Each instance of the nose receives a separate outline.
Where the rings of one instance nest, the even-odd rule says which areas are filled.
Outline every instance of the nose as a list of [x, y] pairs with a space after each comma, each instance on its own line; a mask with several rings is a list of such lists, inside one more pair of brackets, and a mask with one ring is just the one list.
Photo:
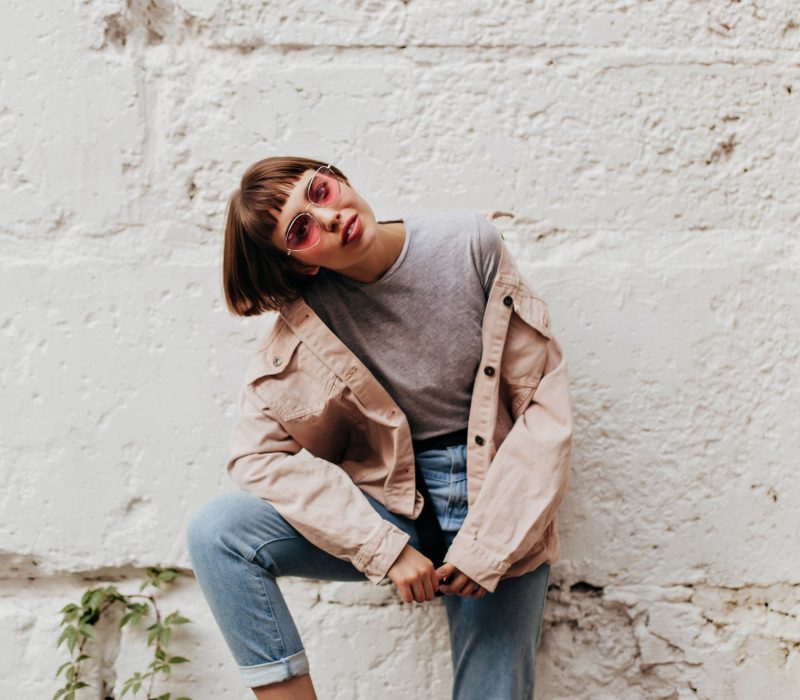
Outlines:
[[314, 205], [310, 205], [313, 207], [313, 215], [324, 228], [328, 231], [335, 231], [340, 224], [341, 219], [341, 215], [338, 209], [332, 209], [329, 207], [323, 207]]

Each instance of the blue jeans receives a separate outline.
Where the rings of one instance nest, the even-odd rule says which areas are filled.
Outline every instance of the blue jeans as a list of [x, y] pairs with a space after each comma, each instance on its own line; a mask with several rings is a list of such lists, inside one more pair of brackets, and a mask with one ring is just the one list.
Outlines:
[[[194, 515], [188, 529], [189, 553], [197, 580], [248, 687], [255, 687], [286, 680], [310, 671], [301, 639], [276, 580], [281, 575], [340, 581], [367, 581], [366, 577], [349, 562], [329, 554], [307, 541], [266, 501], [245, 492], [232, 492], [217, 498]], [[502, 580], [494, 592], [475, 599], [444, 595], [451, 646], [454, 679], [453, 698], [457, 700], [528, 700], [534, 697], [535, 655], [540, 639], [543, 610], [549, 577], [549, 563], [527, 574]], [[417, 453], [416, 459], [426, 483], [448, 546], [463, 523], [467, 510], [466, 444]], [[420, 547], [414, 521], [387, 510], [378, 500], [366, 496], [376, 511], [410, 535], [410, 545]]]

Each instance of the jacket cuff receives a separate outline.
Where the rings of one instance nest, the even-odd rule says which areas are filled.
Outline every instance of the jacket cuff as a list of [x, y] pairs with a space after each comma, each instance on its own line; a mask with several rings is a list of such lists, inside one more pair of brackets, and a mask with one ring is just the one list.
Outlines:
[[364, 573], [369, 580], [376, 584], [381, 582], [410, 539], [410, 535], [387, 520], [381, 520], [380, 524], [375, 528], [367, 541], [359, 551], [353, 563], [356, 568]]
[[451, 563], [460, 571], [464, 573], [483, 587], [489, 592], [494, 592], [500, 580], [511, 565], [506, 562], [498, 559], [484, 549], [469, 535], [459, 532], [454, 539], [444, 559], [445, 563]]

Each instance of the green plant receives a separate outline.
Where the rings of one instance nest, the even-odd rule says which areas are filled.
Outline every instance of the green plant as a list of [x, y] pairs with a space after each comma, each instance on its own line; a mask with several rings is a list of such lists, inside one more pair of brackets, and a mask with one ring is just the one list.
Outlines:
[[71, 658], [61, 665], [56, 672], [56, 678], [64, 673], [65, 685], [55, 693], [52, 700], [75, 700], [76, 691], [89, 685], [81, 678], [82, 664], [91, 657], [85, 653], [88, 641], [94, 638], [93, 628], [106, 612], [114, 606], [123, 606], [126, 611], [119, 624], [119, 628], [139, 625], [143, 619], [155, 620], [147, 629], [147, 646], [154, 646], [154, 657], [144, 672], [137, 672], [124, 682], [120, 698], [130, 691], [134, 695], [146, 687], [146, 700], [191, 700], [185, 697], [173, 699], [170, 692], [153, 697], [153, 690], [157, 676], [169, 677], [173, 665], [187, 663], [189, 659], [179, 656], [170, 656], [167, 651], [174, 626], [191, 622], [176, 611], [163, 617], [154, 594], [142, 594], [148, 587], [157, 588], [172, 582], [180, 575], [175, 569], [162, 569], [151, 567], [146, 570], [146, 580], [141, 584], [138, 594], [123, 594], [114, 586], [90, 589], [85, 592], [79, 604], [71, 603], [61, 609], [63, 629], [57, 641], [57, 648], [66, 643]]

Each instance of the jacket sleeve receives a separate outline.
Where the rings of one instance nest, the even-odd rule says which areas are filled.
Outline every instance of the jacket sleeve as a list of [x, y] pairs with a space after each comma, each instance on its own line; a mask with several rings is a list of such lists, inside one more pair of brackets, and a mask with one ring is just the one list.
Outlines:
[[381, 581], [410, 538], [408, 534], [381, 516], [372, 506], [364, 494], [339, 466], [301, 450], [299, 443], [291, 437], [268, 408], [264, 408], [250, 385], [244, 385], [239, 400], [239, 416], [231, 436], [231, 456], [227, 464], [228, 473], [239, 487], [270, 502], [281, 516], [311, 543], [337, 557], [349, 561], [370, 580], [376, 584]]
[[546, 343], [544, 372], [526, 409], [521, 413], [498, 449], [489, 467], [483, 484], [445, 558], [492, 593], [501, 578], [512, 564], [533, 550], [554, 518], [567, 488], [571, 467], [572, 421], [566, 358], [558, 341], [551, 333], [549, 338], [539, 334], [538, 342]]

